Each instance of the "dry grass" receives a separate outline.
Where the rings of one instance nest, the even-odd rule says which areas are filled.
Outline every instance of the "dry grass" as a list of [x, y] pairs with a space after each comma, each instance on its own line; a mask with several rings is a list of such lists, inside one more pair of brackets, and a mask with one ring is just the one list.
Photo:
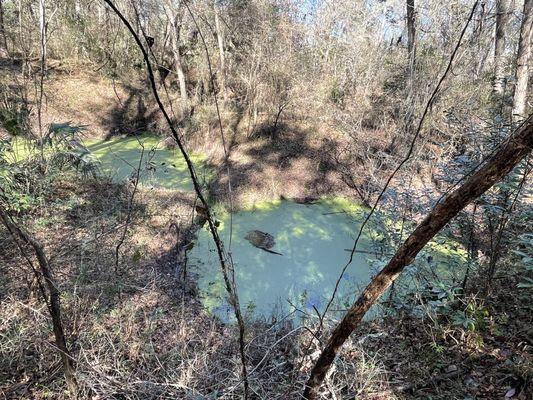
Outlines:
[[[80, 185], [65, 179], [57, 182], [46, 205], [27, 218], [28, 227], [43, 241], [62, 292], [63, 319], [76, 363], [82, 398], [101, 399], [114, 398], [137, 399], [172, 398], [195, 399], [209, 396], [236, 400], [242, 393], [235, 327], [223, 325], [203, 309], [197, 297], [194, 280], [183, 281], [176, 272], [175, 233], [167, 227], [174, 220], [185, 229], [190, 222], [191, 198], [164, 191], [154, 192], [141, 190], [135, 202], [134, 222], [123, 247], [120, 270], [114, 271], [114, 251], [128, 196], [125, 188], [105, 182], [87, 181]], [[69, 398], [64, 385], [59, 359], [55, 350], [47, 311], [38, 297], [24, 260], [4, 234], [1, 257], [5, 272], [1, 281], [3, 297], [0, 309], [0, 394], [5, 398]], [[302, 352], [310, 337], [307, 331], [286, 321], [270, 324], [249, 321], [246, 352], [249, 364], [251, 389], [256, 399], [298, 399], [311, 359]], [[367, 393], [384, 390], [383, 367], [370, 355], [361, 350], [351, 350], [350, 360], [343, 360], [331, 378], [332, 393]]]

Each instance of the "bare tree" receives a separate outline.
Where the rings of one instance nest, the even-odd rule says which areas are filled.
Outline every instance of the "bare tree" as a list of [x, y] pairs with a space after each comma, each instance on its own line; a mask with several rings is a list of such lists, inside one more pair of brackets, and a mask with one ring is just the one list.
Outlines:
[[415, 40], [416, 36], [415, 19], [415, 0], [406, 0], [406, 16], [407, 38], [408, 61], [407, 78], [407, 101], [406, 126], [409, 131], [412, 131], [414, 106], [413, 105], [414, 89], [413, 85], [415, 76], [416, 45]]
[[[0, 205], [0, 218], [3, 224], [16, 242], [21, 241], [32, 248], [37, 259], [40, 271], [33, 267], [30, 257], [26, 257], [36, 277], [42, 295], [49, 311], [51, 317], [56, 347], [59, 352], [63, 367], [66, 382], [72, 395], [76, 397], [77, 389], [77, 384], [73, 360], [68, 349], [62, 322], [61, 315], [60, 293], [42, 245], [35, 237], [16, 224], [6, 210]], [[41, 284], [41, 278], [45, 280], [46, 288]]]
[[531, 50], [533, 38], [533, 0], [524, 0], [523, 19], [521, 27], [517, 59], [516, 82], [513, 105], [513, 114], [518, 120], [526, 117], [526, 109], [530, 69], [529, 67], [532, 57]]
[[7, 54], [7, 40], [5, 31], [4, 20], [4, 11], [3, 0], [0, 0], [0, 55]]
[[342, 320], [335, 328], [312, 370], [304, 392], [304, 397], [310, 400], [317, 399], [319, 388], [323, 381], [340, 348], [359, 324], [366, 313], [396, 279], [407, 265], [411, 264], [417, 255], [428, 242], [467, 205], [481, 195], [508, 174], [533, 148], [533, 115], [518, 128], [494, 155], [478, 170], [469, 177], [460, 187], [443, 198], [417, 227], [397, 251], [391, 260], [372, 280], [346, 314]]
[[[40, 70], [39, 91], [38, 110], [37, 108], [38, 116], [38, 123], [39, 133], [41, 140], [43, 137], [42, 111], [44, 92], [44, 82], [46, 70], [47, 50], [47, 42], [46, 38], [47, 34], [46, 9], [46, 0], [39, 0], [39, 13], [40, 17], [39, 21], [40, 33]], [[42, 148], [42, 142], [41, 145]]]
[[214, 0], [213, 4], [215, 19], [215, 26], [217, 38], [219, 52], [220, 64], [220, 82], [221, 90], [223, 95], [224, 103], [228, 102], [227, 101], [226, 78], [225, 56], [224, 41], [224, 36], [222, 28], [220, 23], [220, 19], [218, 7], [215, 0]]
[[172, 0], [168, 0], [166, 3], [165, 8], [171, 29], [170, 38], [172, 45], [174, 60], [174, 66], [178, 79], [180, 94], [184, 109], [188, 107], [188, 99], [186, 79], [185, 73], [183, 67], [179, 44], [181, 23], [180, 25], [178, 12], [173, 8]]
[[406, 0], [406, 8], [407, 12], [406, 16], [407, 24], [407, 43], [409, 66], [408, 65], [409, 80], [409, 84], [412, 84], [412, 80], [414, 79], [414, 69], [416, 53], [415, 40], [416, 35], [415, 20], [415, 0]]
[[494, 60], [494, 69], [493, 92], [500, 100], [504, 93], [506, 84], [506, 71], [505, 61], [506, 31], [509, 19], [510, 0], [498, 0], [497, 3], [496, 28], [495, 35]]

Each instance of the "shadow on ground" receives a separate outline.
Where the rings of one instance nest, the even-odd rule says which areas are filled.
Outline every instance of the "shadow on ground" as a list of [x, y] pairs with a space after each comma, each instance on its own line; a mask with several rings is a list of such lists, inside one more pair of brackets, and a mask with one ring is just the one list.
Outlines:
[[246, 203], [248, 194], [252, 194], [257, 197], [254, 201], [275, 199], [282, 195], [286, 197], [297, 197], [330, 195], [334, 192], [339, 193], [346, 189], [338, 178], [335, 165], [332, 158], [332, 148], [337, 144], [333, 141], [320, 141], [313, 138], [312, 131], [301, 129], [283, 124], [277, 127], [277, 133], [272, 135], [272, 127], [265, 127], [260, 131], [267, 134], [261, 135], [257, 134], [239, 144], [233, 143], [229, 148], [229, 161], [223, 161], [217, 166], [214, 180], [210, 183], [210, 189], [213, 196], [218, 199], [228, 199], [228, 183], [227, 168], [229, 162], [233, 195], [238, 205], [241, 202]]

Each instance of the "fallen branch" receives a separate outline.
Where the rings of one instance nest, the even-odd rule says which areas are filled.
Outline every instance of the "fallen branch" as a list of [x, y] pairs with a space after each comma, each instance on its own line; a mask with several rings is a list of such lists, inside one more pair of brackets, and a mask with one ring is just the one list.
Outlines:
[[37, 270], [27, 258], [35, 274], [51, 318], [56, 347], [60, 355], [64, 374], [65, 380], [73, 398], [77, 397], [78, 386], [75, 374], [75, 368], [73, 360], [68, 349], [61, 316], [61, 295], [54, 278], [53, 274], [41, 243], [32, 235], [17, 224], [2, 205], [0, 205], [0, 219], [14, 240], [23, 242], [32, 248], [37, 259], [40, 270], [40, 274], [46, 283], [47, 293], [40, 284], [40, 278], [37, 274]]

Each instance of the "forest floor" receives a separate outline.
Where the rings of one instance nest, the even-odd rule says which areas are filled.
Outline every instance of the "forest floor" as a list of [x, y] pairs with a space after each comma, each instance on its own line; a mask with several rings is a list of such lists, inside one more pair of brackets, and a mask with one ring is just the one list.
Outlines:
[[[173, 222], [185, 232], [191, 227], [194, 196], [186, 193], [141, 188], [134, 202], [133, 215], [116, 269], [115, 248], [123, 232], [129, 192], [125, 187], [105, 180], [82, 180], [68, 174], [52, 183], [45, 206], [26, 218], [28, 228], [43, 242], [63, 293], [64, 320], [78, 368], [79, 380], [86, 399], [122, 398], [141, 399], [170, 398], [237, 398], [241, 390], [235, 327], [223, 324], [201, 307], [193, 274], [184, 278], [176, 263], [177, 237]], [[420, 318], [401, 315], [363, 324], [343, 349], [324, 390], [324, 398], [393, 399], [533, 399], [532, 314], [531, 301], [515, 292], [516, 282], [512, 274], [497, 280], [478, 329], [471, 331], [446, 319], [433, 319], [430, 313]], [[0, 300], [0, 398], [17, 399], [69, 398], [63, 385], [59, 360], [52, 346], [52, 337], [48, 319], [25, 259], [9, 239], [2, 239], [0, 254], [2, 265]], [[324, 138], [302, 128], [286, 131], [277, 143], [263, 137], [231, 147], [232, 170], [238, 182], [235, 193], [243, 203], [281, 195], [288, 197], [318, 196], [336, 191], [348, 195], [327, 159], [322, 161]], [[305, 330], [281, 320], [270, 324], [248, 321], [247, 348], [251, 385], [255, 398], [274, 399], [297, 399], [319, 346]], [[109, 116], [117, 116], [117, 97], [108, 81], [64, 72], [50, 80], [47, 101], [49, 122], [72, 121], [86, 126], [93, 137], [115, 133], [115, 122], [109, 122]], [[220, 151], [205, 149], [220, 173], [210, 189], [224, 199], [227, 181], [224, 177]], [[144, 115], [151, 114], [133, 96], [130, 103]], [[126, 90], [116, 88], [123, 104], [129, 102]], [[311, 341], [311, 354], [303, 354]]]
[[[223, 324], [202, 309], [192, 274], [184, 281], [176, 263], [175, 249], [176, 235], [169, 225], [178, 215], [183, 226], [190, 220], [191, 198], [167, 191], [141, 191], [135, 202], [134, 219], [121, 252], [119, 269], [115, 271], [114, 252], [122, 230], [115, 228], [124, 216], [128, 195], [121, 186], [95, 181], [80, 185], [68, 180], [57, 183], [50, 195], [49, 207], [30, 217], [29, 227], [44, 243], [63, 291], [64, 319], [77, 360], [85, 393], [95, 399], [121, 395], [127, 398], [155, 398], [160, 395], [194, 399], [195, 393], [221, 393], [238, 383], [239, 369], [234, 328]], [[436, 321], [405, 316], [385, 318], [382, 322], [366, 322], [345, 346], [327, 385], [339, 395], [356, 395], [362, 399], [489, 399], [506, 398], [530, 399], [533, 358], [531, 354], [531, 310], [527, 299], [512, 295], [507, 288], [516, 286], [516, 282], [500, 281], [487, 308], [490, 312], [482, 329], [471, 332], [444, 320]], [[56, 353], [49, 348], [51, 338], [45, 310], [36, 295], [34, 283], [26, 271], [25, 262], [14, 246], [2, 246], [1, 258], [8, 261], [2, 284], [0, 344], [0, 393], [6, 398], [61, 398], [61, 377]], [[303, 356], [310, 334], [282, 321], [270, 324], [249, 322], [247, 353], [251, 369], [262, 360], [251, 379], [259, 398], [296, 399], [313, 356]]]

